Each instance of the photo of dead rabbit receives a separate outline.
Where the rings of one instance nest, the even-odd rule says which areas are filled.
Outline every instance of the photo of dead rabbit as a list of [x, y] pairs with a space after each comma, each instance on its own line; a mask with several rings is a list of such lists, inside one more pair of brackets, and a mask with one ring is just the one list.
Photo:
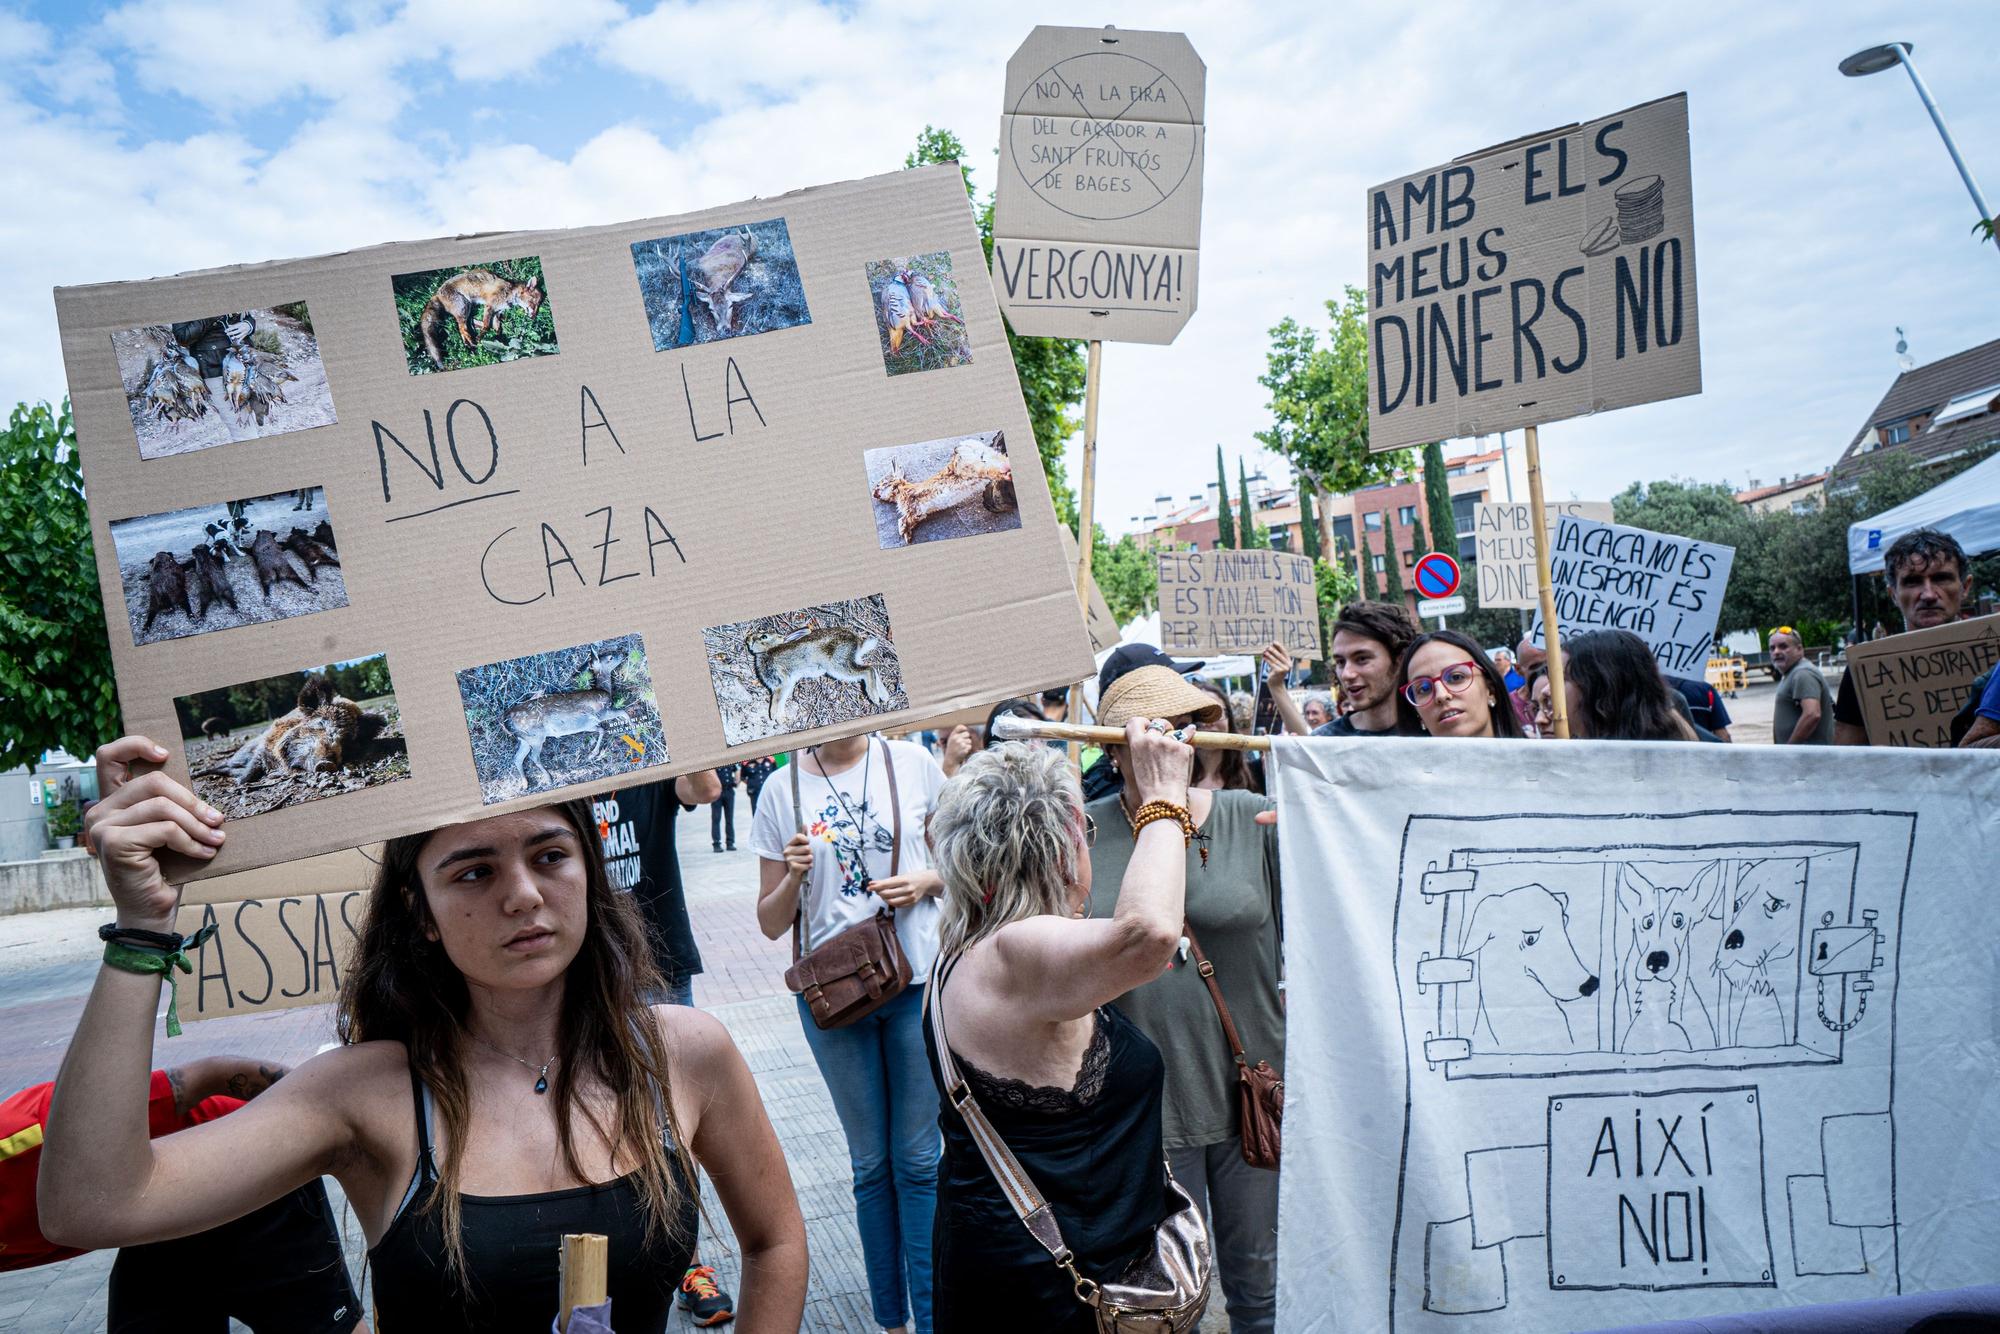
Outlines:
[[668, 763], [669, 751], [641, 636], [635, 634], [458, 671], [457, 676], [483, 802], [489, 804]]
[[134, 328], [111, 334], [141, 459], [160, 458], [234, 442], [330, 425], [337, 419], [308, 306], [302, 302]]
[[195, 794], [231, 818], [240, 818], [406, 779], [411, 773], [395, 691], [384, 655], [377, 654], [191, 694], [174, 700]]
[[785, 219], [779, 219], [636, 242], [631, 247], [635, 270], [656, 352], [767, 332], [812, 323]]
[[409, 374], [420, 375], [557, 354], [559, 349], [554, 316], [539, 256], [526, 257], [395, 275], [390, 280]]
[[1021, 523], [1004, 433], [997, 430], [866, 451], [864, 457], [879, 545], [884, 549], [1019, 529]]
[[110, 524], [134, 644], [141, 645], [348, 606], [335, 532], [321, 487], [308, 488], [118, 520]]
[[726, 746], [736, 746], [778, 734], [801, 731], [904, 710], [909, 706], [884, 597], [877, 594], [703, 630], [712, 683], [722, 719]]
[[866, 276], [875, 312], [885, 369], [890, 376], [970, 364], [973, 358], [949, 251], [936, 253], [874, 261], [866, 265]]

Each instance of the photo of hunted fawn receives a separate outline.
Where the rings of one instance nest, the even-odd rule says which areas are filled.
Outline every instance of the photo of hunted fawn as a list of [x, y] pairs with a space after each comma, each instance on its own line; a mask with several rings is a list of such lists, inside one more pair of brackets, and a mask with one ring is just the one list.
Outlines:
[[483, 801], [488, 804], [668, 763], [668, 748], [641, 636], [628, 636], [462, 670], [457, 676]]
[[409, 374], [418, 375], [556, 354], [560, 350], [545, 277], [539, 256], [395, 275], [391, 282]]
[[409, 778], [410, 768], [394, 688], [385, 657], [380, 654], [194, 693], [174, 700], [191, 780], [196, 794], [231, 818], [239, 818]]
[[734, 746], [782, 733], [797, 732], [906, 709], [908, 704], [884, 598], [880, 594], [703, 630], [703, 636], [727, 745]]
[[786, 221], [782, 218], [636, 242], [630, 249], [656, 351], [750, 335], [811, 323]]
[[864, 464], [875, 506], [875, 521], [879, 545], [885, 549], [1018, 529], [1021, 523], [1004, 433], [995, 431], [865, 451]]
[[307, 488], [112, 521], [110, 527], [134, 643], [140, 645], [345, 607], [349, 604], [334, 532], [321, 488]]
[[299, 302], [122, 330], [111, 335], [141, 459], [150, 459], [332, 424], [337, 418], [307, 304]]

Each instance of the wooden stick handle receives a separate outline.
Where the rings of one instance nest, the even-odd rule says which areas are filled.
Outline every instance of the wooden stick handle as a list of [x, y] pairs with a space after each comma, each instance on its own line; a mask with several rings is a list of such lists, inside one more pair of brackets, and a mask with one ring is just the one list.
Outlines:
[[561, 1244], [560, 1286], [560, 1328], [567, 1331], [572, 1313], [579, 1307], [589, 1307], [602, 1304], [608, 1297], [608, 1238], [601, 1234], [564, 1234]]
[[[993, 736], [1000, 741], [1046, 739], [1100, 746], [1126, 743], [1123, 729], [1063, 723], [1041, 722], [1004, 714], [993, 722]], [[1195, 732], [1189, 743], [1196, 749], [1214, 749], [1250, 752], [1265, 752], [1271, 749], [1272, 738], [1204, 730]]]

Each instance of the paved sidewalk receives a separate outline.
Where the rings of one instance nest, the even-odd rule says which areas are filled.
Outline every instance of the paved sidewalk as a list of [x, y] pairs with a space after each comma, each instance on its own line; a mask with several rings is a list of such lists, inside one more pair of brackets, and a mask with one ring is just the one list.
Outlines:
[[[683, 866], [692, 919], [707, 971], [696, 982], [696, 1002], [726, 1023], [753, 1070], [790, 1165], [808, 1229], [812, 1261], [804, 1330], [875, 1332], [855, 1226], [846, 1147], [832, 1105], [803, 1038], [795, 1002], [782, 986], [789, 941], [766, 941], [753, 921], [757, 861], [750, 852], [710, 853], [704, 812], [683, 818]], [[94, 971], [95, 927], [110, 910], [85, 909], [10, 917], [0, 965], [0, 1086], [7, 1092], [54, 1076]], [[0, 1330], [32, 1334], [74, 1334], [103, 1329], [110, 1253], [96, 1253], [55, 1265], [0, 1275]], [[180, 1040], [157, 1039], [155, 1065], [217, 1052], [234, 1052], [298, 1063], [332, 1039], [330, 1006], [192, 1024]], [[705, 1227], [701, 1253], [734, 1292], [739, 1269], [719, 1203], [705, 1186], [705, 1210], [726, 1234], [719, 1239]], [[348, 1221], [349, 1267], [359, 1285], [364, 1250], [360, 1229]], [[668, 1328], [690, 1328], [677, 1313]]]

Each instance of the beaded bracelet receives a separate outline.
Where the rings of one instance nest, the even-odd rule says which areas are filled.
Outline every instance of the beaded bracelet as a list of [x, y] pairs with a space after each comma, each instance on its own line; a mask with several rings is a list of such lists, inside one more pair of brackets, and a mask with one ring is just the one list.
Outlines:
[[1186, 806], [1158, 800], [1145, 803], [1128, 818], [1135, 838], [1144, 826], [1158, 820], [1173, 820], [1180, 828], [1184, 837], [1184, 847], [1199, 843], [1200, 864], [1205, 869], [1208, 863], [1208, 836], [1197, 832], [1190, 812]]

